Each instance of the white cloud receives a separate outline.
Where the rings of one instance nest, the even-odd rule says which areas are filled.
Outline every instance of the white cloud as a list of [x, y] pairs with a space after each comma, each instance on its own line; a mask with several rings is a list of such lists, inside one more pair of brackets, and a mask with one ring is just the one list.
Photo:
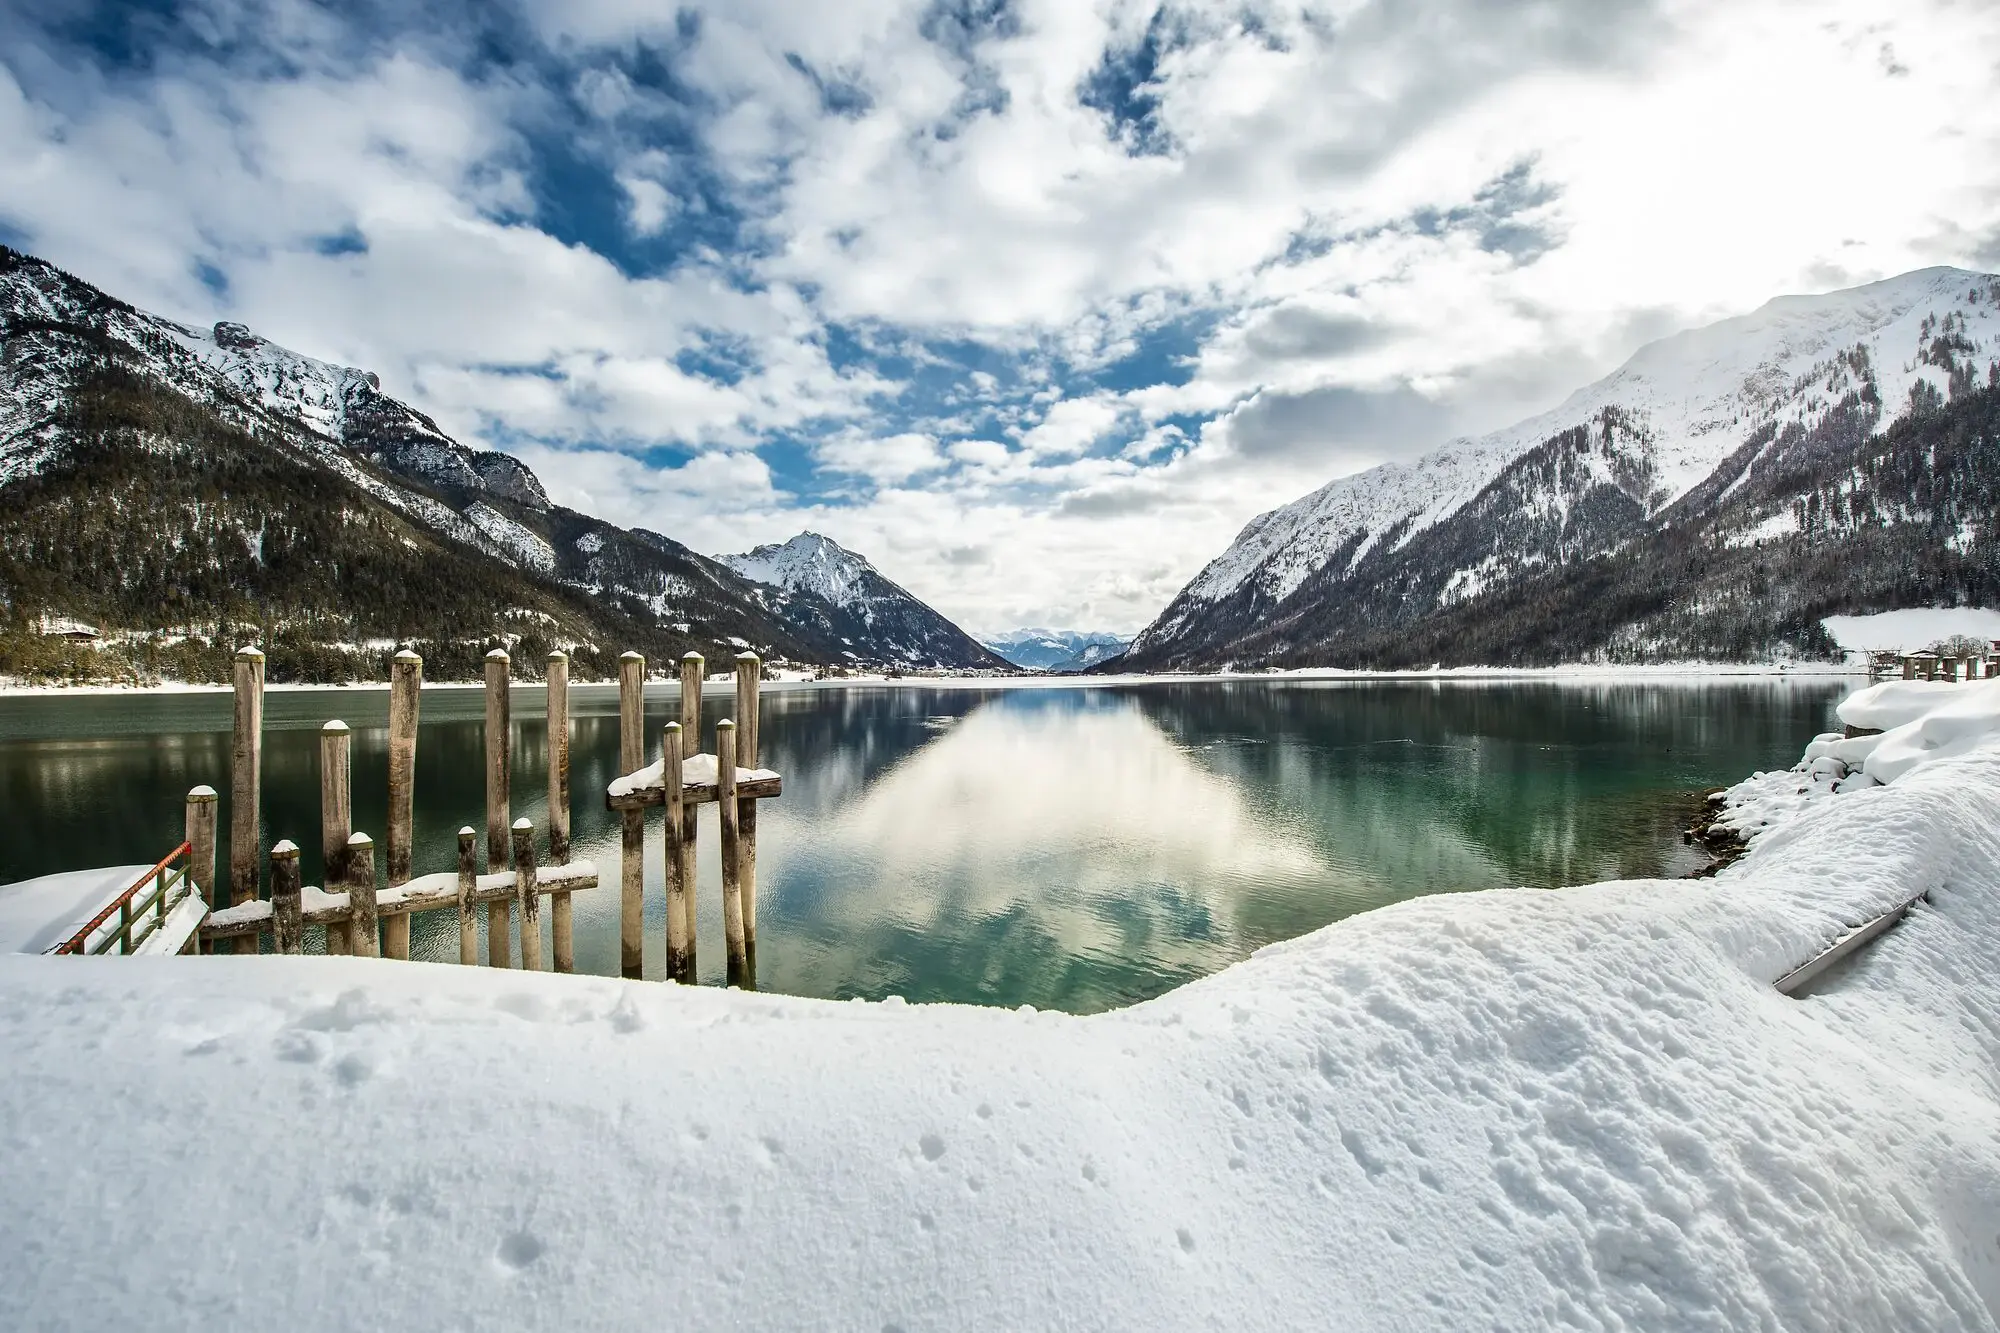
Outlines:
[[865, 477], [882, 485], [898, 484], [945, 467], [948, 462], [933, 437], [916, 432], [886, 437], [847, 434], [830, 437], [819, 442], [814, 452], [822, 464], [833, 471]]

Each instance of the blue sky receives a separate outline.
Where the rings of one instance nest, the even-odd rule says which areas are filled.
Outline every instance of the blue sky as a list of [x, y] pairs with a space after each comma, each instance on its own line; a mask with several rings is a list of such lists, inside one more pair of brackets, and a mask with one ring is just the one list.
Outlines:
[[368, 368], [462, 439], [520, 453], [562, 501], [720, 553], [812, 528], [833, 535], [975, 630], [1039, 622], [1130, 630], [1144, 623], [1255, 514], [1343, 474], [1544, 410], [1660, 333], [1751, 308], [1781, 292], [1835, 288], [1936, 262], [2000, 268], [2000, 16], [1974, 5], [1612, 0], [1159, 3], [1155, 0], [739, 0], [726, 4], [347, 4], [238, 0], [179, 5], [41, 0], [0, 7], [0, 235], [150, 309], [195, 323], [231, 317], [300, 352]]

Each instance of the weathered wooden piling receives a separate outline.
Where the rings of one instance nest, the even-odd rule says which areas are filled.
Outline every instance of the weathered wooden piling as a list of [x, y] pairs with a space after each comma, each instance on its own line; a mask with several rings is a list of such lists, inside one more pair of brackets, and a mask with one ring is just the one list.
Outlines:
[[464, 965], [476, 965], [478, 960], [476, 927], [473, 914], [473, 899], [477, 889], [476, 832], [469, 825], [458, 831], [458, 877], [456, 902], [459, 934], [459, 961]]
[[345, 855], [347, 883], [351, 913], [351, 944], [354, 957], [380, 957], [376, 876], [373, 840], [366, 833], [356, 832], [349, 837]]
[[[510, 808], [510, 733], [509, 656], [502, 648], [489, 651], [485, 667], [486, 689], [485, 729], [486, 751], [487, 870], [493, 874], [504, 870], [509, 862]], [[488, 965], [496, 967], [511, 967], [512, 903], [495, 898], [488, 904]]]
[[[388, 803], [386, 830], [386, 883], [393, 889], [411, 880], [414, 775], [417, 756], [422, 660], [416, 652], [406, 648], [396, 653], [391, 663], [391, 692], [389, 718]], [[411, 913], [400, 912], [383, 919], [385, 956], [407, 960], [410, 954]]]
[[525, 817], [516, 821], [512, 827], [512, 839], [516, 896], [520, 917], [521, 966], [524, 970], [537, 971], [542, 970], [539, 900], [540, 896], [536, 880], [536, 862], [533, 823]]
[[[761, 662], [756, 654], [746, 651], [735, 657], [735, 679], [738, 764], [745, 769], [758, 769]], [[756, 945], [756, 878], [757, 802], [755, 798], [744, 797], [738, 799], [738, 866], [747, 956], [753, 959]]]
[[684, 826], [692, 821], [692, 813], [682, 804], [683, 730], [679, 722], [669, 722], [663, 729], [663, 808], [664, 816], [663, 857], [666, 904], [666, 976], [671, 980], [691, 985], [694, 981], [692, 941], [693, 903], [692, 882], [683, 875], [682, 847]]
[[[323, 882], [329, 893], [346, 880], [344, 860], [351, 828], [351, 731], [346, 722], [335, 719], [322, 726], [320, 755]], [[328, 955], [344, 955], [351, 952], [349, 922], [331, 922], [325, 926], [325, 948]]]
[[190, 845], [189, 876], [203, 900], [211, 908], [218, 906], [215, 896], [217, 859], [217, 815], [220, 799], [214, 788], [204, 784], [191, 788], [186, 797], [185, 822], [185, 839]]
[[[560, 652], [550, 652], [547, 663], [548, 839], [550, 864], [565, 865], [570, 860], [569, 715], [567, 703], [568, 657]], [[574, 970], [574, 936], [572, 895], [566, 891], [551, 896], [551, 928], [554, 971], [568, 974]]]
[[726, 985], [755, 989], [749, 974], [740, 880], [740, 846], [736, 767], [736, 726], [730, 719], [718, 721], [716, 734], [717, 776], [717, 801], [719, 817], [726, 958]]
[[[688, 978], [692, 981], [697, 963], [698, 949], [697, 926], [698, 810], [684, 807], [682, 811], [680, 853], [681, 881], [686, 886], [685, 899]], [[684, 759], [701, 752], [702, 688], [706, 661], [700, 653], [688, 652], [682, 657], [679, 711]]]
[[287, 838], [271, 848], [271, 907], [275, 952], [282, 954], [299, 954], [303, 952], [302, 889], [300, 859], [300, 848]]
[[[265, 673], [265, 655], [255, 647], [245, 647], [237, 652], [234, 664], [234, 716], [232, 746], [232, 806], [230, 871], [230, 906], [252, 901], [260, 897], [261, 763], [261, 735]], [[236, 945], [239, 952], [257, 953], [258, 942], [254, 935]]]
[[[643, 869], [644, 811], [630, 808], [621, 812], [620, 970], [623, 977], [635, 980], [643, 975]], [[620, 772], [629, 774], [644, 767], [643, 695], [646, 659], [633, 650], [621, 655], [619, 666], [620, 700]]]

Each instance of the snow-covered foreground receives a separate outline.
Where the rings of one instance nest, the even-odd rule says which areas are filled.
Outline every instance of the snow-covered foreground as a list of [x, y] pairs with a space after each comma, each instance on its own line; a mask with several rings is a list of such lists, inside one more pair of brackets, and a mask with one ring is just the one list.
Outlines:
[[[0, 1292], [0, 1328], [640, 1327], [1011, 1328], [1993, 1328], [2000, 1305], [2000, 1020], [1992, 972], [2000, 951], [2000, 748], [1977, 748], [1802, 807], [1719, 878], [1431, 897], [1351, 918], [1135, 1009], [1087, 1018], [945, 1006], [843, 1004], [606, 980], [340, 958], [0, 959], [0, 1251], [14, 1257]], [[1804, 1000], [1781, 998], [1768, 984], [1842, 930], [1926, 888], [1930, 903]]]

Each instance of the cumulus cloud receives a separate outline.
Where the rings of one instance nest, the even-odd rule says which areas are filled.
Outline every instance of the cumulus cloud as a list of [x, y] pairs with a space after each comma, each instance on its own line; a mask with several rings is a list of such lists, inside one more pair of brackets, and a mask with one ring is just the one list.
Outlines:
[[1953, 3], [1624, 0], [980, 0], [697, 0], [672, 8], [631, 0], [425, 10], [207, 0], [165, 21], [109, 5], [85, 26], [54, 12], [0, 14], [0, 233], [142, 305], [196, 322], [235, 317], [299, 351], [367, 367], [462, 438], [518, 451], [564, 502], [721, 551], [815, 526], [965, 622], [1138, 626], [1254, 515], [1331, 477], [1541, 411], [1655, 336], [1799, 290], [1849, 284], [1935, 262], [1993, 265], [2000, 250], [2000, 12]]

